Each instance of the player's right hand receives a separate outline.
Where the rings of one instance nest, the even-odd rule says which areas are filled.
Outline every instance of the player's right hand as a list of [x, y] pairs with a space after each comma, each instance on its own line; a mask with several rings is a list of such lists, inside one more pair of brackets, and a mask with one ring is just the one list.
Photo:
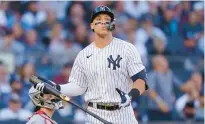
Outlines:
[[116, 90], [119, 94], [121, 98], [121, 104], [119, 106], [120, 108], [124, 108], [129, 106], [131, 103], [131, 97], [130, 99], [129, 95], [117, 88], [116, 89]]

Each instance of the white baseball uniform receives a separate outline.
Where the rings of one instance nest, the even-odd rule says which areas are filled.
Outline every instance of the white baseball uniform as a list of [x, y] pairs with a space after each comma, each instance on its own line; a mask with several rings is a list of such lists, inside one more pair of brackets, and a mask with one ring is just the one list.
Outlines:
[[57, 124], [57, 123], [45, 114], [45, 113], [41, 111], [38, 111], [36, 112], [29, 118], [27, 123], [25, 124]]
[[[142, 63], [140, 56], [136, 49], [132, 44], [116, 38], [113, 38], [112, 42], [104, 48], [97, 48], [94, 42], [82, 50], [78, 55], [74, 63], [69, 80], [69, 82], [75, 83], [81, 87], [85, 87], [88, 89], [85, 93], [85, 102], [102, 103], [121, 103], [121, 99], [118, 93], [115, 88], [118, 88], [128, 94], [132, 88], [133, 82], [131, 78], [133, 76], [145, 68]], [[138, 123], [135, 118], [133, 110], [131, 106], [128, 107], [112, 111], [99, 109], [88, 107], [88, 109], [101, 117], [106, 120], [111, 122], [115, 124], [136, 124]], [[88, 123], [91, 124], [101, 124], [101, 122], [89, 115], [87, 115]]]

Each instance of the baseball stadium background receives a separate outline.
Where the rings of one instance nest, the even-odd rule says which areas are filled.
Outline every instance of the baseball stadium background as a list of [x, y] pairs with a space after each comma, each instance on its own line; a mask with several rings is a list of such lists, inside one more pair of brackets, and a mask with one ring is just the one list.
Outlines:
[[[27, 118], [32, 115], [33, 107], [28, 95], [28, 91], [31, 86], [28, 80], [32, 74], [36, 74], [52, 80], [59, 84], [66, 83], [74, 60], [79, 51], [86, 47], [93, 39], [93, 33], [90, 29], [89, 23], [91, 15], [93, 9], [99, 5], [104, 5], [108, 6], [113, 10], [116, 20], [116, 30], [112, 32], [115, 37], [125, 40], [134, 44], [137, 48], [147, 69], [148, 75], [148, 84], [152, 92], [145, 93], [139, 100], [132, 103], [136, 117], [140, 123], [163, 124], [203, 123], [204, 119], [204, 21], [204, 1], [184, 1], [178, 0], [173, 2], [163, 1], [149, 1], [151, 2], [141, 1], [111, 1], [107, 2], [103, 1], [79, 1], [71, 2], [73, 1], [33, 2], [27, 1], [0, 2], [0, 123], [15, 124], [25, 123]], [[85, 122], [85, 114], [81, 111], [70, 105], [66, 104], [65, 108], [56, 112], [53, 117], [59, 124], [72, 123], [76, 124]], [[83, 106], [85, 106], [82, 95], [79, 97], [73, 97], [72, 99]], [[153, 100], [153, 92], [159, 95]]]

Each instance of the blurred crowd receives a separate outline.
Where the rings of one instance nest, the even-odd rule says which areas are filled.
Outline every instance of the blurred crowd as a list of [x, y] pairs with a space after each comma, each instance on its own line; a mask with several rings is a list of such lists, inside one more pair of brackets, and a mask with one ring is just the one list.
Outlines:
[[[67, 83], [73, 62], [79, 51], [86, 47], [89, 43], [93, 41], [93, 33], [90, 27], [90, 19], [93, 9], [99, 5], [105, 5], [111, 8], [115, 14], [116, 22], [116, 30], [112, 32], [115, 37], [125, 40], [133, 44], [138, 50], [147, 69], [148, 75], [148, 84], [150, 88], [139, 100], [132, 103], [135, 113], [137, 119], [142, 121], [155, 120], [204, 120], [204, 37], [204, 5], [203, 1], [176, 1], [172, 2], [166, 1], [154, 1], [150, 2], [142, 1], [114, 1], [86, 1], [59, 1], [55, 2], [41, 1], [37, 2], [31, 1], [14, 1], [10, 2], [6, 1], [0, 1], [0, 98], [0, 121], [15, 119], [26, 121], [27, 118], [32, 115], [33, 107], [28, 95], [28, 91], [31, 86], [29, 82], [29, 77], [34, 74], [50, 79], [59, 84]], [[54, 117], [58, 121], [66, 120], [67, 121], [84, 121], [85, 114], [67, 103], [64, 109], [55, 113]], [[73, 97], [72, 99], [78, 103], [84, 105], [83, 97]], [[5, 54], [11, 54], [13, 59], [12, 64], [7, 64], [8, 56]]]

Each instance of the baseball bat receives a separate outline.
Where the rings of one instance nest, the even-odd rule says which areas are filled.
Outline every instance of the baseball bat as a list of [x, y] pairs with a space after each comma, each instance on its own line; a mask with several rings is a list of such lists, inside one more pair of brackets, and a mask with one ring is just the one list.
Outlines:
[[66, 102], [67, 102], [71, 104], [85, 112], [91, 115], [92, 116], [105, 124], [114, 124], [110, 122], [109, 122], [106, 120], [102, 118], [90, 111], [82, 107], [76, 103], [71, 101], [70, 98], [63, 94], [59, 91], [54, 88], [50, 85], [49, 86], [50, 81], [41, 77], [40, 77], [33, 75], [32, 75], [29, 80], [31, 83], [35, 85], [36, 84], [41, 82], [45, 84], [44, 91], [48, 92], [48, 93], [52, 94]]

